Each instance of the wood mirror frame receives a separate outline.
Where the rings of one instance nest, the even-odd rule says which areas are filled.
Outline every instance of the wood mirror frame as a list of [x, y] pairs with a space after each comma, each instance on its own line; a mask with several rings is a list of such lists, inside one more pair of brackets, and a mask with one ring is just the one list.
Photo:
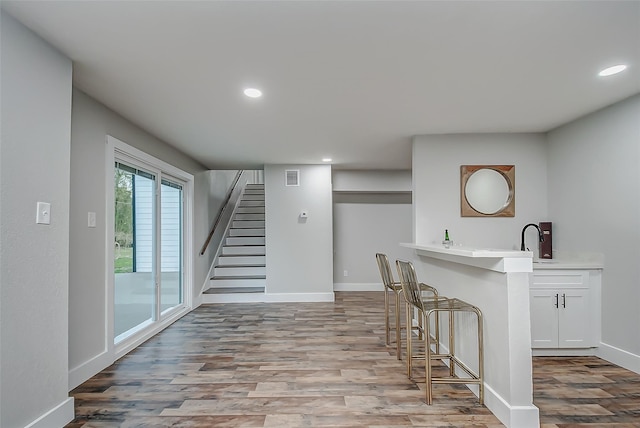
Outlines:
[[[461, 205], [461, 217], [515, 217], [515, 165], [461, 165], [460, 175], [461, 179], [460, 197]], [[472, 175], [478, 171], [487, 169], [492, 170], [500, 174], [504, 179], [508, 189], [504, 204], [494, 212], [490, 213], [483, 213], [472, 206], [468, 199], [465, 191], [468, 182]]]

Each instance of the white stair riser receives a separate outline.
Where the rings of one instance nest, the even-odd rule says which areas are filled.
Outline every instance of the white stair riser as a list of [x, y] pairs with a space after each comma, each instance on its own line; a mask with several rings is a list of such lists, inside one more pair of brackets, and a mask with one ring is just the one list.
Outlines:
[[236, 213], [234, 217], [235, 221], [239, 220], [246, 221], [262, 221], [264, 225], [265, 218], [265, 214], [263, 213]]
[[257, 266], [249, 267], [245, 266], [241, 267], [214, 267], [214, 276], [251, 276], [266, 275], [266, 266]]
[[266, 251], [265, 246], [259, 245], [253, 245], [251, 246], [223, 246], [222, 251], [222, 256], [235, 255], [265, 255]]
[[221, 256], [218, 260], [218, 264], [223, 265], [252, 265], [265, 264], [266, 256]]
[[263, 220], [242, 220], [237, 218], [237, 216], [236, 216], [232, 224], [232, 228], [257, 228], [264, 229], [265, 227], [265, 221]]
[[236, 236], [234, 237], [230, 237], [226, 238], [226, 244], [229, 245], [265, 245], [265, 237], [241, 237]]
[[263, 207], [257, 207], [253, 206], [255, 207], [239, 207], [236, 212], [238, 214], [243, 214], [247, 213], [256, 214], [265, 214], [265, 208]]
[[248, 194], [255, 195], [263, 195], [265, 194], [264, 189], [247, 189], [244, 191], [244, 195], [250, 195]]
[[239, 202], [239, 207], [264, 207], [265, 205], [265, 201], [263, 200], [243, 200]]
[[263, 194], [248, 194], [244, 193], [241, 199], [243, 201], [264, 201], [265, 199], [265, 195]]
[[246, 287], [262, 287], [266, 286], [266, 279], [255, 279], [239, 278], [237, 279], [212, 279], [208, 282], [211, 288], [222, 287], [222, 288], [235, 287], [241, 288]]
[[229, 237], [247, 236], [260, 237], [265, 236], [265, 229], [261, 228], [260, 229], [256, 228], [254, 229], [229, 229]]

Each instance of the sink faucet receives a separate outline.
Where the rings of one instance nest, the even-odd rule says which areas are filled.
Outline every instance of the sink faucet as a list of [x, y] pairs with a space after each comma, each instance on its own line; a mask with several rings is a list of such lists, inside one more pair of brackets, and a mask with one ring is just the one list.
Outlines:
[[542, 242], [544, 241], [544, 236], [539, 226], [533, 223], [531, 223], [524, 226], [521, 233], [521, 246], [520, 250], [525, 252], [525, 233], [526, 229], [532, 226], [536, 228], [538, 232], [539, 236], [539, 241]]

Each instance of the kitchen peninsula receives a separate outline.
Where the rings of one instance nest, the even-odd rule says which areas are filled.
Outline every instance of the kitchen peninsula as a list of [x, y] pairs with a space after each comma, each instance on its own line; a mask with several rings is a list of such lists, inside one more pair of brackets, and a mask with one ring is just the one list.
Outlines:
[[[485, 405], [508, 427], [526, 428], [539, 426], [539, 410], [533, 403], [532, 363], [529, 296], [529, 275], [533, 270], [532, 253], [523, 251], [470, 248], [456, 246], [428, 245], [406, 243], [399, 245], [415, 250], [416, 256], [413, 261], [420, 281], [436, 287], [441, 295], [459, 298], [480, 308], [484, 317], [484, 347]], [[462, 359], [472, 362], [471, 351], [475, 344], [465, 344], [465, 340], [471, 340], [475, 327], [463, 321], [456, 324], [456, 334], [461, 343], [456, 345]], [[439, 400], [436, 393], [433, 400]]]

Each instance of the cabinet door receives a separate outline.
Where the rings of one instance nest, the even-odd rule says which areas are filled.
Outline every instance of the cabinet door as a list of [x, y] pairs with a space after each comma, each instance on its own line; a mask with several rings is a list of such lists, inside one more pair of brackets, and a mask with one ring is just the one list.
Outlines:
[[559, 318], [558, 323], [559, 337], [558, 346], [561, 348], [583, 348], [593, 346], [591, 338], [593, 335], [590, 319], [589, 306], [589, 290], [580, 288], [559, 289], [559, 301], [560, 301], [558, 314]]
[[556, 307], [556, 301], [558, 294], [557, 290], [541, 288], [530, 288], [531, 334], [531, 348], [558, 348], [558, 310]]

